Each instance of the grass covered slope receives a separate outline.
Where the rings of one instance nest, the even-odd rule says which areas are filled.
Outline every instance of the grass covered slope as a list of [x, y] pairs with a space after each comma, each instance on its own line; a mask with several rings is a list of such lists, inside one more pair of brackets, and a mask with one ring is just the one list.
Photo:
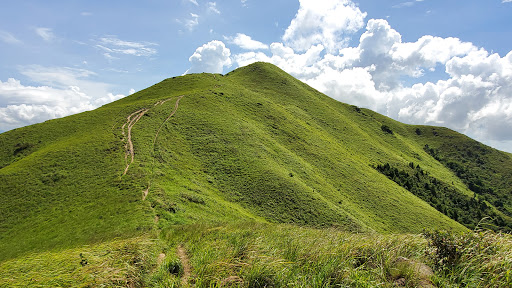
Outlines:
[[[352, 231], [403, 232], [418, 232], [425, 228], [464, 230], [466, 229], [374, 168], [385, 163], [404, 170], [412, 161], [432, 178], [448, 184], [460, 195], [473, 195], [466, 182], [424, 148], [426, 143], [440, 148], [442, 141], [433, 134], [416, 134], [416, 126], [405, 125], [368, 110], [340, 103], [313, 89], [270, 64], [256, 63], [225, 75], [197, 74], [168, 79], [135, 94], [93, 111], [22, 128], [0, 134], [0, 191], [3, 197], [0, 203], [0, 261], [29, 252], [69, 248], [115, 238], [127, 238], [158, 228], [166, 230], [181, 224], [206, 223], [210, 225], [241, 221], [291, 223], [303, 225], [336, 227]], [[510, 158], [502, 160], [508, 165], [512, 162]], [[463, 144], [471, 140], [460, 138]]]
[[[163, 191], [177, 204], [177, 212], [165, 216], [171, 224], [184, 223], [183, 218], [195, 216], [180, 211], [181, 194], [186, 193], [205, 198], [205, 204], [209, 203], [206, 191], [216, 191], [229, 202], [239, 203], [249, 211], [270, 221], [344, 227], [353, 230], [400, 231], [419, 231], [424, 227], [460, 228], [461, 227], [376, 171], [371, 165], [387, 161], [406, 163], [416, 154], [420, 153], [426, 158], [431, 158], [419, 147], [410, 148], [409, 143], [382, 131], [380, 122], [348, 105], [340, 103], [312, 89], [271, 65], [259, 63], [235, 71], [225, 76], [206, 74], [192, 76], [213, 82], [210, 88], [184, 95], [180, 103], [179, 110], [165, 126], [156, 144], [155, 159], [162, 158], [154, 165], [154, 183], [149, 193], [151, 200], [152, 190]], [[175, 175], [192, 172], [194, 176], [188, 176], [195, 186], [180, 184]], [[159, 83], [172, 89], [177, 78]], [[143, 118], [139, 125], [146, 125]], [[436, 168], [442, 166], [434, 162]]]
[[77, 245], [98, 242], [116, 237], [126, 237], [151, 229], [152, 225], [140, 202], [140, 196], [129, 179], [127, 181], [120, 179], [123, 167], [123, 147], [120, 139], [112, 129], [115, 110], [101, 108], [97, 110], [10, 131], [0, 135], [1, 150], [0, 189], [2, 196], [0, 203], [0, 260], [12, 257], [28, 251], [42, 251], [55, 248], [73, 247]]

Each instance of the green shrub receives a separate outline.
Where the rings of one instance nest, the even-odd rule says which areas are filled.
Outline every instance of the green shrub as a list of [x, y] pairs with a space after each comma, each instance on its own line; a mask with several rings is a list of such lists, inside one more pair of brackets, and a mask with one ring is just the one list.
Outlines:
[[386, 125], [382, 125], [381, 127], [382, 131], [383, 131], [389, 134], [393, 134], [393, 132], [390, 127]]
[[169, 273], [178, 277], [180, 277], [183, 275], [184, 271], [184, 270], [183, 266], [181, 262], [178, 258], [174, 258], [164, 262], [162, 265], [163, 269]]
[[204, 205], [205, 204], [205, 200], [201, 197], [197, 195], [188, 194], [186, 193], [182, 193], [181, 196], [183, 199], [188, 200], [188, 201], [193, 203], [200, 204]]
[[422, 234], [429, 240], [429, 246], [433, 249], [430, 256], [434, 261], [437, 268], [444, 269], [448, 269], [453, 267], [458, 264], [463, 252], [465, 241], [463, 241], [464, 237], [462, 234], [456, 234], [451, 232], [441, 231], [427, 231]]
[[28, 143], [17, 143], [15, 146], [15, 151], [14, 149], [13, 155], [15, 156], [23, 151], [31, 148], [35, 145]]
[[504, 234], [498, 234], [491, 231], [479, 232], [458, 233], [442, 231], [430, 231], [422, 233], [428, 241], [427, 256], [442, 277], [436, 280], [443, 282], [456, 283], [462, 287], [511, 287], [512, 281], [512, 265], [510, 261], [512, 242], [510, 235]]

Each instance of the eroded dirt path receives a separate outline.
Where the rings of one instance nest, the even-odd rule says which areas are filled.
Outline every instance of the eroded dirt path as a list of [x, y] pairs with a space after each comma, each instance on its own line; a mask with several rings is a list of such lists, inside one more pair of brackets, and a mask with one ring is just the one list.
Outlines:
[[[145, 108], [137, 110], [128, 116], [126, 121], [121, 128], [123, 137], [124, 135], [123, 142], [126, 138], [125, 151], [125, 168], [122, 175], [126, 175], [130, 166], [134, 161], [135, 156], [134, 151], [134, 145], [132, 139], [132, 128], [142, 117], [146, 113], [151, 109], [148, 108]], [[173, 111], [169, 114], [167, 118], [163, 121], [155, 135], [153, 139], [153, 150], [155, 149], [155, 145], [159, 134], [164, 125], [177, 111], [179, 107], [179, 101], [185, 96], [181, 94], [176, 100]], [[142, 200], [144, 201], [148, 195], [151, 185], [151, 180], [150, 178], [147, 188], [142, 193]], [[169, 99], [161, 100], [157, 101], [153, 106], [154, 107], [161, 105], [174, 98], [167, 98]], [[153, 160], [153, 167], [154, 165], [154, 158]]]
[[191, 268], [189, 262], [188, 256], [187, 256], [185, 248], [181, 244], [178, 248], [177, 253], [180, 260], [183, 266], [183, 273], [181, 281], [182, 286], [187, 286], [188, 284], [188, 280], [191, 274]]
[[[141, 119], [143, 115], [150, 110], [147, 108], [137, 110], [128, 116], [126, 121], [121, 128], [122, 132], [122, 135], [126, 137], [125, 152], [125, 162], [126, 166], [122, 175], [125, 176], [130, 166], [134, 161], [134, 147], [132, 139], [132, 129], [135, 124]], [[176, 112], [179, 106], [179, 100], [185, 95], [181, 95], [177, 99], [173, 110], [167, 118], [163, 122], [159, 128], [154, 138], [153, 145], [154, 145], [159, 134], [163, 126]], [[162, 105], [173, 98], [168, 98], [170, 99], [160, 100], [153, 105], [154, 108], [155, 106]], [[147, 195], [149, 188], [144, 191], [143, 201]], [[126, 127], [126, 132], [124, 131]]]
[[[163, 122], [155, 135], [153, 142], [153, 149], [159, 134], [162, 128], [167, 121], [175, 114], [179, 107], [179, 101], [185, 96], [183, 95], [182, 95], [177, 98], [173, 111], [170, 114]], [[169, 100], [166, 100], [161, 103], [162, 104], [164, 103]]]
[[150, 187], [148, 186], [149, 187], [145, 190], [143, 192], [142, 200], [144, 201], [149, 193], [149, 191]]
[[[129, 115], [126, 122], [122, 127], [122, 134], [125, 135], [125, 128], [127, 124], [127, 142], [125, 145], [125, 160], [126, 166], [122, 176], [126, 175], [130, 165], [133, 163], [134, 159], [134, 144], [133, 146], [131, 131], [133, 127], [148, 110], [149, 109], [141, 109]], [[128, 161], [128, 155], [132, 156], [130, 161]]]
[[[155, 149], [155, 147], [158, 136], [165, 123], [176, 113], [179, 107], [179, 102], [184, 96], [185, 95], [180, 95], [177, 99], [173, 110], [169, 115], [162, 123], [157, 131], [153, 140], [153, 152]], [[151, 175], [147, 188], [147, 189], [143, 191], [143, 195], [142, 200], [144, 201], [149, 193], [149, 191], [151, 187], [151, 183], [153, 175]], [[153, 106], [162, 105], [171, 99], [167, 99], [158, 102]], [[154, 163], [154, 159], [153, 157], [152, 170], [151, 174], [153, 174]]]
[[158, 256], [157, 260], [157, 264], [160, 265], [162, 264], [165, 259], [166, 255], [165, 253], [160, 253]]

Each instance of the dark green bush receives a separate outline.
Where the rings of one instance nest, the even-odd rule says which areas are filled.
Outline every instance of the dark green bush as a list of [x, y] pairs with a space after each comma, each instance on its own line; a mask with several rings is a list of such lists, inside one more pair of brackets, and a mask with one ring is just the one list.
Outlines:
[[175, 258], [168, 261], [164, 264], [165, 270], [174, 275], [178, 277], [180, 277], [183, 275], [184, 271], [184, 270], [183, 266], [181, 262], [178, 258]]
[[186, 193], [182, 193], [181, 196], [183, 199], [188, 200], [188, 201], [193, 203], [200, 204], [204, 205], [205, 204], [205, 200], [201, 197], [197, 195], [188, 194]]
[[35, 145], [28, 143], [19, 143], [15, 145], [15, 151], [14, 149], [13, 155], [15, 156], [20, 153], [24, 151], [33, 147]]
[[460, 259], [462, 255], [463, 247], [466, 243], [463, 242], [464, 237], [451, 232], [441, 231], [425, 231], [423, 234], [429, 243], [429, 247], [434, 248], [430, 255], [429, 255], [438, 269], [448, 269], [452, 268], [459, 263], [459, 259]]
[[386, 125], [382, 125], [381, 127], [382, 131], [383, 131], [389, 134], [393, 134], [393, 132], [390, 127]]

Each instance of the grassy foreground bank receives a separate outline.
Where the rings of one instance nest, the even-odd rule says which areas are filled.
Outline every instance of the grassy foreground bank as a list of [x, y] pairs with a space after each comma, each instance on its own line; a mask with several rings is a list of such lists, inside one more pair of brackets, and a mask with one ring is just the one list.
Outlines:
[[181, 225], [162, 232], [158, 240], [146, 236], [56, 252], [48, 252], [10, 260], [0, 264], [0, 287], [509, 287], [512, 283], [512, 237], [491, 232], [463, 233], [428, 232], [423, 234], [405, 234], [351, 233], [333, 229], [319, 229], [280, 224], [245, 223], [221, 226], [199, 225]]

